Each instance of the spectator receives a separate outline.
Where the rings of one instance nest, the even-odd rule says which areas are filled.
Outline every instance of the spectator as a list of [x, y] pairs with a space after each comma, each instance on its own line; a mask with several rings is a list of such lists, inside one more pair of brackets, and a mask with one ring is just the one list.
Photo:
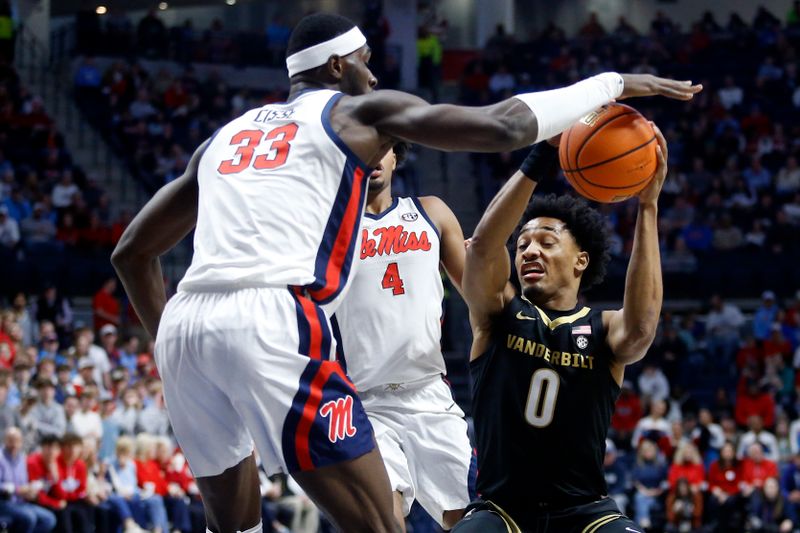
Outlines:
[[759, 443], [753, 443], [747, 450], [747, 456], [742, 463], [742, 478], [741, 491], [744, 496], [749, 497], [754, 491], [763, 487], [766, 480], [770, 478], [777, 478], [778, 472], [776, 463], [766, 458], [764, 455], [763, 449]]
[[72, 423], [75, 433], [85, 439], [88, 438], [97, 441], [101, 440], [103, 433], [103, 427], [102, 420], [98, 412], [96, 412], [97, 404], [96, 392], [91, 387], [82, 391], [80, 397], [80, 410], [73, 417]]
[[639, 391], [644, 399], [648, 400], [665, 400], [669, 397], [670, 391], [670, 384], [661, 370], [654, 362], [650, 361], [645, 363], [644, 369], [638, 380]]
[[786, 164], [779, 171], [776, 178], [775, 187], [777, 195], [785, 197], [791, 196], [800, 189], [800, 167], [798, 164], [797, 157], [793, 156], [789, 156], [786, 160]]
[[51, 193], [52, 205], [60, 212], [62, 212], [71, 206], [76, 195], [80, 193], [80, 189], [73, 181], [73, 174], [71, 170], [63, 170], [60, 182], [55, 185]]
[[123, 498], [134, 507], [141, 505], [147, 516], [148, 525], [152, 527], [153, 533], [169, 533], [169, 529], [166, 511], [162, 498], [155, 494], [153, 490], [141, 491], [138, 482], [137, 466], [134, 460], [134, 442], [131, 438], [123, 436], [118, 441], [116, 445], [116, 458], [109, 467], [109, 474], [115, 493]]
[[[145, 432], [136, 436], [135, 459], [139, 486], [146, 492], [151, 491], [163, 499], [168, 518], [175, 528], [184, 531], [191, 530], [191, 523], [188, 506], [179, 491], [170, 494], [170, 485], [156, 458], [157, 438]], [[173, 491], [177, 488], [172, 486]]]
[[40, 452], [29, 454], [27, 461], [27, 467], [29, 480], [36, 493], [36, 503], [55, 513], [60, 522], [64, 523], [63, 512], [67, 505], [61, 494], [53, 494], [52, 490], [60, 481], [60, 474], [57, 460], [60, 449], [60, 438], [53, 435], [47, 435], [39, 441]]
[[767, 339], [770, 335], [772, 323], [775, 323], [779, 309], [776, 303], [775, 292], [768, 290], [762, 293], [761, 297], [762, 301], [757, 309], [753, 318], [753, 333], [756, 339], [762, 341]]
[[774, 532], [791, 533], [794, 522], [789, 514], [789, 510], [780, 491], [779, 484], [773, 476], [765, 480], [763, 488], [754, 493], [749, 505], [748, 520], [749, 530], [758, 533], [769, 533]]
[[139, 416], [138, 423], [138, 428], [148, 434], [156, 436], [167, 436], [170, 430], [170, 426], [164, 402], [162, 386], [160, 381], [153, 381], [148, 387], [148, 391], [152, 400], [149, 405], [142, 410]]
[[771, 172], [763, 166], [760, 157], [753, 156], [749, 167], [743, 171], [742, 175], [749, 187], [756, 191], [760, 191], [768, 188], [771, 184]]
[[724, 84], [722, 88], [718, 90], [718, 96], [723, 107], [728, 110], [735, 106], [738, 106], [742, 104], [744, 94], [742, 89], [736, 83], [732, 75], [727, 75], [724, 80]]
[[25, 346], [33, 345], [38, 340], [37, 333], [38, 325], [34, 319], [32, 310], [29, 307], [27, 297], [24, 292], [19, 291], [14, 297], [12, 303], [16, 321], [19, 325], [22, 331], [23, 335], [22, 341]]
[[742, 477], [741, 465], [736, 456], [736, 450], [734, 444], [729, 441], [722, 446], [719, 459], [710, 464], [707, 478], [709, 494], [707, 509], [707, 515], [711, 524], [718, 526], [720, 530], [735, 530], [735, 512], [740, 503], [739, 492], [739, 485]]
[[37, 301], [36, 312], [36, 320], [40, 322], [46, 321], [54, 324], [60, 342], [66, 344], [66, 340], [71, 336], [73, 317], [72, 308], [68, 299], [58, 294], [57, 288], [53, 285], [48, 285]]
[[639, 398], [633, 389], [631, 381], [625, 380], [622, 385], [620, 395], [617, 400], [614, 413], [612, 417], [611, 425], [615, 440], [626, 449], [630, 449], [630, 443], [633, 432], [642, 416], [642, 410]]
[[8, 392], [9, 390], [7, 382], [0, 380], [0, 433], [5, 434], [6, 429], [15, 426], [15, 408], [8, 404]]
[[102, 327], [108, 324], [118, 328], [120, 321], [120, 311], [121, 309], [119, 301], [114, 295], [117, 285], [116, 279], [112, 277], [107, 279], [99, 290], [95, 294], [92, 303], [94, 327], [94, 331], [100, 331]]
[[3, 205], [0, 205], [0, 245], [1, 245], [10, 250], [15, 248], [20, 239], [19, 227], [16, 220], [9, 216], [7, 206]]
[[735, 415], [735, 419], [738, 425], [743, 427], [749, 424], [751, 416], [755, 415], [759, 416], [765, 427], [769, 428], [774, 426], [775, 403], [770, 394], [761, 390], [758, 383], [755, 379], [750, 378], [746, 380], [744, 390], [741, 390], [736, 399]]
[[32, 414], [33, 407], [37, 404], [38, 396], [35, 390], [31, 390], [24, 395], [21, 403], [15, 415], [15, 425], [21, 429], [23, 436], [23, 449], [26, 453], [30, 453], [34, 449], [38, 443], [38, 430], [36, 420]]
[[678, 446], [673, 458], [673, 462], [668, 471], [668, 480], [670, 488], [675, 489], [679, 480], [683, 479], [689, 482], [692, 492], [699, 492], [703, 487], [705, 483], [705, 471], [703, 466], [702, 459], [696, 447], [691, 442], [682, 442]]
[[703, 454], [707, 461], [716, 457], [725, 442], [725, 437], [721, 426], [714, 422], [713, 414], [708, 408], [703, 408], [699, 410], [698, 419], [698, 424], [693, 430], [691, 434], [692, 441], [697, 445], [699, 451]]
[[663, 400], [654, 399], [650, 403], [650, 412], [648, 416], [642, 418], [637, 424], [632, 437], [632, 444], [635, 449], [638, 449], [641, 440], [646, 439], [658, 443], [667, 437], [671, 431], [670, 424], [664, 417], [667, 411], [667, 403]]
[[800, 454], [793, 454], [792, 458], [786, 465], [781, 475], [780, 482], [781, 489], [786, 499], [785, 503], [789, 509], [789, 515], [797, 518], [800, 511]]
[[627, 493], [629, 492], [630, 486], [627, 469], [618, 458], [616, 447], [612, 441], [607, 439], [604, 460], [604, 474], [609, 496], [615, 501], [620, 509], [626, 509], [628, 504], [629, 499]]
[[722, 217], [714, 233], [713, 240], [713, 245], [716, 250], [723, 252], [734, 250], [742, 246], [743, 242], [743, 236], [742, 232], [738, 227], [734, 225], [731, 216], [726, 213]]
[[711, 299], [709, 313], [706, 319], [706, 327], [709, 349], [712, 354], [721, 354], [724, 361], [730, 361], [736, 349], [739, 337], [740, 329], [745, 323], [745, 318], [738, 306], [724, 301], [719, 294], [714, 294]]
[[58, 479], [50, 489], [50, 495], [66, 503], [61, 510], [56, 512], [60, 524], [68, 531], [75, 531], [89, 533], [93, 531], [93, 511], [86, 500], [87, 468], [81, 457], [82, 453], [82, 439], [73, 433], [67, 433], [61, 440], [61, 453], [56, 460]]
[[27, 457], [23, 450], [23, 436], [19, 428], [11, 426], [4, 430], [4, 446], [0, 458], [0, 491], [4, 497], [0, 499], [0, 514], [11, 517], [10, 527], [12, 531], [20, 531], [42, 533], [52, 531], [56, 525], [56, 517], [52, 512], [41, 506], [34, 503], [38, 492], [35, 484], [29, 482], [27, 466]]
[[777, 462], [779, 459], [779, 454], [778, 443], [775, 435], [765, 430], [764, 431], [762, 418], [757, 415], [751, 415], [748, 420], [749, 431], [742, 436], [739, 442], [738, 453], [738, 457], [743, 457], [754, 443], [760, 444], [764, 454], [770, 461]]
[[141, 399], [137, 390], [131, 387], [124, 390], [120, 395], [121, 401], [116, 410], [113, 416], [114, 420], [118, 425], [122, 434], [130, 436], [135, 434], [137, 430], [140, 413], [142, 408]]
[[663, 460], [659, 455], [658, 449], [654, 443], [644, 439], [638, 449], [637, 460], [632, 475], [635, 491], [634, 495], [635, 521], [645, 529], [650, 528], [652, 524], [651, 513], [659, 505], [659, 499], [664, 491], [667, 475], [667, 468]]
[[48, 435], [52, 435], [61, 438], [64, 434], [66, 430], [66, 418], [63, 406], [55, 402], [55, 387], [52, 382], [45, 380], [40, 380], [36, 384], [39, 400], [37, 404], [33, 407], [31, 415], [35, 421], [37, 430], [37, 434], [40, 440]]
[[666, 500], [667, 520], [667, 524], [666, 532], [673, 533], [685, 532], [695, 530], [701, 526], [703, 513], [703, 499], [701, 494], [691, 488], [690, 484], [686, 478], [681, 477], [676, 482], [675, 486], [669, 493]]

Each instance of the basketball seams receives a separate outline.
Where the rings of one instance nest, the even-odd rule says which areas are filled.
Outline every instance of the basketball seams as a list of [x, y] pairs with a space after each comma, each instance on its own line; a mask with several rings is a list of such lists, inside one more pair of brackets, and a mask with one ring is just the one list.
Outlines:
[[609, 163], [626, 156], [631, 154], [657, 140], [655, 135], [645, 142], [637, 146], [617, 155], [602, 161], [588, 165], [583, 167], [579, 167], [572, 169], [568, 169], [568, 171], [573, 172], [578, 172], [591, 169]]
[[589, 133], [583, 140], [575, 155], [575, 167], [580, 168], [579, 164], [580, 154], [591, 139], [593, 137], [607, 126], [618, 119], [626, 116], [639, 114], [638, 111], [631, 109], [630, 111], [626, 111], [610, 118]]

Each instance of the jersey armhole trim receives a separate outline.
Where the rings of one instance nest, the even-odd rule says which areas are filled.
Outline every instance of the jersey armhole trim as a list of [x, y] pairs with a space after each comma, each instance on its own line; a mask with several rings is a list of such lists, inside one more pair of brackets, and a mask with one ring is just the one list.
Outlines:
[[436, 234], [438, 239], [441, 240], [441, 235], [438, 228], [433, 222], [420, 202], [418, 197], [415, 196], [410, 198], [417, 208], [421, 214], [432, 228]]
[[334, 93], [323, 109], [321, 116], [323, 127], [329, 137], [345, 155], [347, 159], [353, 162], [364, 171], [365, 174], [370, 174], [372, 169], [356, 155], [353, 151], [341, 138], [334, 130], [330, 120], [330, 116], [332, 109], [336, 103], [343, 95], [343, 93]]

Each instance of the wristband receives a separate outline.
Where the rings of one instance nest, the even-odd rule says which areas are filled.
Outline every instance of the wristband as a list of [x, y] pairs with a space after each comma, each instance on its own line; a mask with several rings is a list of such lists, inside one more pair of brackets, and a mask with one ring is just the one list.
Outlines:
[[520, 166], [519, 170], [527, 178], [537, 183], [543, 181], [551, 176], [558, 163], [558, 148], [553, 146], [546, 142], [541, 142], [534, 145], [529, 153]]

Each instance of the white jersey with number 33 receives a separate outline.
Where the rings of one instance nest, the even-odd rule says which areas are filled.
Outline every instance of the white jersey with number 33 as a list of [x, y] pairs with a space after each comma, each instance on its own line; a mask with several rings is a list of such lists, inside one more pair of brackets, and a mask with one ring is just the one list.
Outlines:
[[332, 312], [336, 302], [344, 295], [352, 266], [370, 171], [333, 131], [330, 122], [330, 111], [342, 93], [330, 89], [305, 92], [289, 103], [273, 104], [251, 110], [222, 127], [213, 137], [198, 165], [199, 207], [192, 263], [179, 286], [180, 291], [223, 291], [254, 287], [298, 286], [304, 288], [309, 296]]
[[440, 241], [438, 231], [416, 198], [396, 198], [390, 208], [380, 215], [364, 214], [357, 249], [359, 266], [347, 296], [337, 310], [336, 317], [341, 335], [343, 353], [348, 374], [360, 392], [390, 384], [406, 383], [446, 372], [440, 346], [443, 287], [439, 269], [440, 259]]

